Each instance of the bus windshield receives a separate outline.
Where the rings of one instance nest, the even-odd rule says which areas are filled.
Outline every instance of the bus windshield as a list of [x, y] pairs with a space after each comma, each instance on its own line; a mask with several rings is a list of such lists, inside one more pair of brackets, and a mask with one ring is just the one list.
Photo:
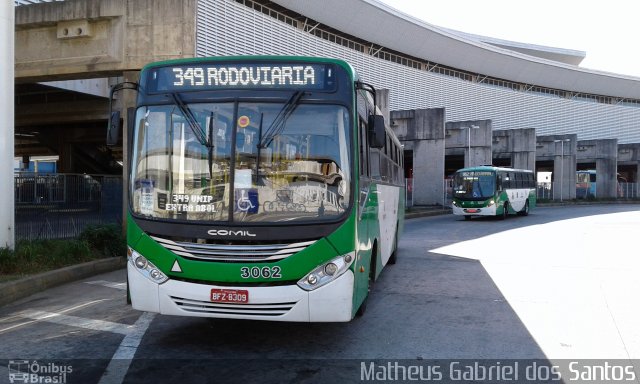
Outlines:
[[495, 186], [496, 176], [494, 172], [490, 171], [463, 171], [456, 173], [454, 180], [454, 197], [461, 199], [486, 199], [492, 197], [495, 191]]
[[217, 222], [272, 222], [334, 220], [346, 211], [350, 204], [350, 143], [348, 111], [345, 107], [337, 105], [299, 104], [299, 97], [293, 97], [288, 102], [272, 103], [237, 102], [211, 103], [183, 103], [178, 99], [174, 105], [145, 106], [139, 107], [136, 114], [130, 186], [131, 207], [134, 214], [153, 219]]

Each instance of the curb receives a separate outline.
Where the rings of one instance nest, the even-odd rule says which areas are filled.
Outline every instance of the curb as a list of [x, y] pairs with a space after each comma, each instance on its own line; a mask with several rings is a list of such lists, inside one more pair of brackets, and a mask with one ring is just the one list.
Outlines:
[[536, 203], [536, 206], [544, 207], [567, 206], [581, 206], [604, 205], [640, 205], [640, 201], [636, 200], [613, 200], [611, 201], [576, 201], [556, 202], [552, 202]]
[[416, 218], [425, 217], [444, 215], [451, 214], [453, 210], [449, 209], [435, 209], [431, 210], [409, 212], [406, 212], [404, 218], [407, 220]]
[[0, 284], [0, 291], [2, 294], [0, 297], [0, 307], [38, 292], [43, 291], [49, 288], [95, 275], [112, 271], [122, 268], [126, 265], [126, 258], [122, 257], [109, 257], [111, 258], [101, 259], [50, 271], [31, 276], [21, 279]]

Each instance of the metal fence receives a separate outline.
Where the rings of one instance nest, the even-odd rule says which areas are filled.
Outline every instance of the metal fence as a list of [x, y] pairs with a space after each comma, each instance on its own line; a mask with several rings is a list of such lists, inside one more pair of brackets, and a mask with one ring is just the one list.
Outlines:
[[537, 185], [536, 195], [537, 199], [549, 199], [549, 200], [553, 199], [553, 183], [549, 182], [538, 182]]
[[15, 188], [15, 240], [24, 240], [70, 238], [78, 236], [87, 226], [92, 225], [114, 223], [118, 224], [122, 222], [122, 177], [110, 175], [58, 174], [14, 173]]
[[[636, 199], [640, 198], [640, 195], [637, 183], [619, 182], [617, 186], [617, 199]], [[553, 200], [553, 184], [549, 182], [538, 182], [537, 185], [537, 199], [546, 199]], [[577, 190], [576, 195], [576, 199], [583, 199], [587, 198], [586, 192], [584, 191]]]
[[618, 184], [618, 197], [628, 199], [636, 199], [640, 197], [638, 189], [638, 183], [620, 182]]

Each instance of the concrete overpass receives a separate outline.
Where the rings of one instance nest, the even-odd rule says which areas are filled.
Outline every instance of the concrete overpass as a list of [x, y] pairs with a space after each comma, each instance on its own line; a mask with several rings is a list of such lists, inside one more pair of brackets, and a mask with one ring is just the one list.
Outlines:
[[[12, 71], [2, 70], [11, 80], [11, 86], [0, 86], [11, 91], [15, 78], [15, 97], [13, 92], [4, 99], [15, 101], [15, 128], [3, 130], [5, 148], [2, 152], [6, 157], [1, 173], [12, 179], [14, 157], [25, 157], [27, 164], [29, 155], [59, 155], [58, 171], [81, 173], [125, 173], [118, 161], [126, 162], [126, 132], [122, 144], [114, 149], [105, 147], [106, 122], [108, 115], [108, 89], [111, 84], [124, 80], [135, 81], [141, 68], [149, 62], [195, 56], [195, 44], [196, 0], [71, 0], [14, 7], [13, 1], [6, 1], [3, 6], [4, 13], [15, 17], [15, 25], [3, 22], [9, 32], [1, 34], [15, 47], [15, 66], [8, 65]], [[13, 246], [13, 222], [2, 222], [3, 233], [0, 242]], [[134, 105], [135, 95], [124, 93], [118, 96], [115, 108], [122, 109]], [[70, 87], [59, 81], [88, 79], [82, 92], [74, 89], [79, 82]], [[13, 218], [14, 206], [4, 205], [0, 217]], [[12, 183], [1, 190], [12, 197], [14, 187]], [[13, 106], [7, 106], [11, 113], [10, 122], [14, 121]], [[43, 83], [57, 80], [55, 84]]]

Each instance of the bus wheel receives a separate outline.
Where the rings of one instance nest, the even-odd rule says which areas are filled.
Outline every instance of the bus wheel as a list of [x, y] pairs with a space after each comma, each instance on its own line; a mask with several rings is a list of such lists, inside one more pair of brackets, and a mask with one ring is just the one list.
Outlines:
[[529, 212], [529, 201], [527, 200], [525, 201], [525, 205], [523, 208], [519, 213], [518, 211], [518, 215], [523, 216], [528, 216]]
[[130, 291], [129, 286], [128, 276], [127, 275], [126, 290], [126, 304], [130, 305], [132, 304], [131, 299]]
[[394, 243], [394, 247], [391, 255], [388, 261], [388, 264], [392, 265], [396, 264], [397, 260], [398, 237], [398, 226], [397, 224], [396, 229]]
[[508, 214], [508, 204], [509, 203], [505, 202], [503, 207], [503, 211], [501, 216], [500, 217], [501, 220], [503, 220], [507, 218]]

